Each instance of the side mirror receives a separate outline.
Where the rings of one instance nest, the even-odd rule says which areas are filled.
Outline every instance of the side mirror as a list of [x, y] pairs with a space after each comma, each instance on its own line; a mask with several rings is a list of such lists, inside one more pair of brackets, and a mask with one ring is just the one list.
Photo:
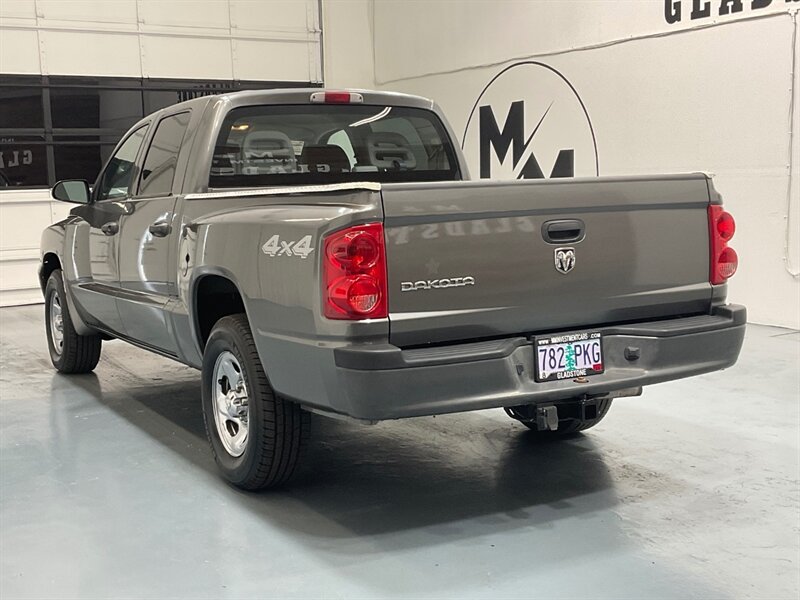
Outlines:
[[74, 203], [85, 204], [89, 203], [90, 193], [89, 184], [84, 180], [63, 180], [56, 183], [51, 192], [52, 197], [57, 200]]

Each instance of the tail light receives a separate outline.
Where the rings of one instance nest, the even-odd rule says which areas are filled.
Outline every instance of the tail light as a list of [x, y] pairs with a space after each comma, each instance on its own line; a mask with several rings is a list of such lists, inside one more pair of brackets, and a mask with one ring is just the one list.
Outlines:
[[725, 211], [721, 205], [709, 205], [708, 211], [710, 242], [710, 283], [715, 284], [725, 283], [727, 279], [734, 275], [738, 266], [738, 256], [734, 249], [727, 245], [735, 233], [735, 221], [731, 214]]
[[357, 320], [383, 318], [388, 317], [387, 286], [387, 275], [383, 226], [380, 222], [350, 227], [330, 234], [325, 240], [322, 270], [323, 294], [323, 313], [325, 317], [332, 319]]
[[320, 92], [315, 92], [310, 95], [310, 102], [313, 103], [340, 104], [350, 104], [363, 103], [363, 95], [357, 92], [341, 91], [322, 91]]

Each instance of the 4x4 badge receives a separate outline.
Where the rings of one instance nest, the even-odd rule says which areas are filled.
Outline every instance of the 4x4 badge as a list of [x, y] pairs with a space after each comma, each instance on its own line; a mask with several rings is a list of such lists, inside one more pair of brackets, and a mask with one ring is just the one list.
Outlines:
[[562, 247], [554, 249], [554, 261], [556, 270], [563, 274], [567, 274], [574, 268], [576, 260], [575, 251], [574, 247]]

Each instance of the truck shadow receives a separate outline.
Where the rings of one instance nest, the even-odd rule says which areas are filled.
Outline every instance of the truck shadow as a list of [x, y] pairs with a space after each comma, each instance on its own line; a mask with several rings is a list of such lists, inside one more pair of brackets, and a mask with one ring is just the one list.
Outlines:
[[[224, 487], [232, 499], [281, 529], [313, 538], [318, 547], [339, 540], [426, 528], [427, 535], [460, 537], [466, 533], [461, 522], [470, 519], [469, 536], [523, 527], [550, 527], [558, 519], [584, 516], [617, 504], [614, 483], [594, 436], [590, 434], [555, 442], [541, 442], [527, 429], [496, 411], [472, 413], [380, 423], [372, 427], [313, 415], [311, 440], [301, 473], [290, 488], [259, 493], [245, 493], [228, 486], [218, 475], [206, 441], [200, 406], [200, 390], [196, 371], [188, 371], [171, 381], [107, 382], [93, 375], [69, 378], [69, 385], [79, 386], [89, 399], [114, 411], [167, 449], [206, 471], [210, 477], [198, 479], [198, 484]], [[63, 377], [55, 375], [54, 396], [65, 384]]]

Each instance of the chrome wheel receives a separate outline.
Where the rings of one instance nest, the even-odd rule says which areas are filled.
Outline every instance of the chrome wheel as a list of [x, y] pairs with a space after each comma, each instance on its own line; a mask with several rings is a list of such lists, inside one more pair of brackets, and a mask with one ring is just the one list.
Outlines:
[[233, 457], [240, 457], [247, 447], [249, 414], [248, 401], [248, 394], [242, 369], [236, 357], [230, 351], [223, 351], [217, 358], [214, 366], [212, 384], [214, 388], [214, 419], [219, 438], [227, 452]]
[[54, 291], [50, 294], [49, 323], [50, 330], [53, 349], [56, 354], [60, 356], [63, 351], [64, 340], [63, 319], [63, 314], [61, 302], [58, 292]]

